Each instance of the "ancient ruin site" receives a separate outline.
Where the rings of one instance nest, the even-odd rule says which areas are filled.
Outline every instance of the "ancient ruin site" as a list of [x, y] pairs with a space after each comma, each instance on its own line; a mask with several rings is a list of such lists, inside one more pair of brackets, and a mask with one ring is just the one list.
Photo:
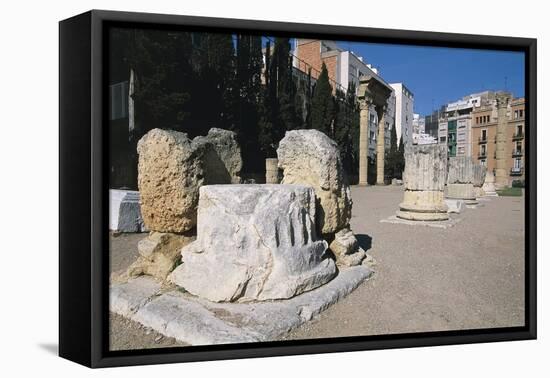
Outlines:
[[233, 132], [213, 128], [207, 136], [190, 139], [184, 133], [154, 128], [139, 141], [139, 195], [131, 192], [118, 201], [118, 225], [131, 224], [130, 233], [119, 230], [111, 234], [111, 344], [113, 349], [153, 348], [162, 346], [218, 344], [497, 327], [523, 325], [523, 222], [523, 197], [495, 197], [494, 177], [468, 158], [447, 158], [446, 149], [438, 145], [412, 146], [405, 151], [406, 165], [402, 185], [349, 186], [335, 142], [317, 130], [289, 130], [277, 148], [277, 158], [265, 162], [268, 167], [277, 161], [277, 174], [266, 168], [268, 184], [240, 183], [241, 157]]

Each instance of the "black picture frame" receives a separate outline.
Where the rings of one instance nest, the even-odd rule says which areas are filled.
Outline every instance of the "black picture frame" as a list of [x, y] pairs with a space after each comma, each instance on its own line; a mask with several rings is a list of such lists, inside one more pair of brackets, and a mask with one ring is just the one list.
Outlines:
[[[397, 30], [356, 27], [261, 21], [93, 10], [59, 22], [59, 159], [59, 213], [59, 356], [90, 367], [102, 367], [289, 355], [488, 342], [535, 339], [537, 334], [536, 301], [536, 82], [537, 39]], [[296, 35], [337, 40], [367, 40], [371, 42], [497, 50], [520, 51], [525, 53], [526, 113], [528, 147], [526, 157], [525, 214], [525, 327], [519, 327], [369, 336], [308, 340], [119, 351], [108, 350], [108, 219], [107, 134], [103, 128], [106, 102], [105, 89], [105, 55], [106, 27], [122, 23], [126, 25], [165, 27], [191, 27], [210, 31], [237, 30], [249, 32], [265, 32], [285, 36]]]

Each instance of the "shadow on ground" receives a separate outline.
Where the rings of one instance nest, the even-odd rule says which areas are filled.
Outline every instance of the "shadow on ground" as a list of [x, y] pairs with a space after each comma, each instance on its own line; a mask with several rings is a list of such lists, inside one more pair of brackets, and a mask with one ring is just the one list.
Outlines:
[[58, 344], [54, 343], [40, 343], [42, 344], [38, 344], [38, 347], [51, 354], [58, 355]]
[[360, 247], [366, 252], [372, 247], [372, 237], [366, 234], [355, 234], [356, 238]]

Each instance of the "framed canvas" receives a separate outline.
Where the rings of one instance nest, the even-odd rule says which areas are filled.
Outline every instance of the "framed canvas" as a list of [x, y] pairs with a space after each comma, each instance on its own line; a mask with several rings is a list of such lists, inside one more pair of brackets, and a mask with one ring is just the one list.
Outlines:
[[94, 10], [59, 22], [60, 156], [59, 356], [90, 367], [101, 367], [532, 339], [536, 337], [536, 39], [105, 11]]

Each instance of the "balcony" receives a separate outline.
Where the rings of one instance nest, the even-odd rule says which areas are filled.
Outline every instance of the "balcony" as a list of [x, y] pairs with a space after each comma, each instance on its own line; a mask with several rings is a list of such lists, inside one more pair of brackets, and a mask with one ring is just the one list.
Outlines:
[[516, 132], [513, 136], [513, 140], [515, 141], [524, 139], [524, 133], [522, 132]]
[[511, 168], [510, 171], [510, 176], [521, 176], [523, 173], [523, 168]]
[[484, 137], [485, 136], [480, 136], [478, 139], [478, 143], [481, 144], [487, 143], [488, 138], [486, 136]]
[[514, 150], [512, 153], [512, 157], [519, 157], [523, 156], [523, 151], [521, 150]]

